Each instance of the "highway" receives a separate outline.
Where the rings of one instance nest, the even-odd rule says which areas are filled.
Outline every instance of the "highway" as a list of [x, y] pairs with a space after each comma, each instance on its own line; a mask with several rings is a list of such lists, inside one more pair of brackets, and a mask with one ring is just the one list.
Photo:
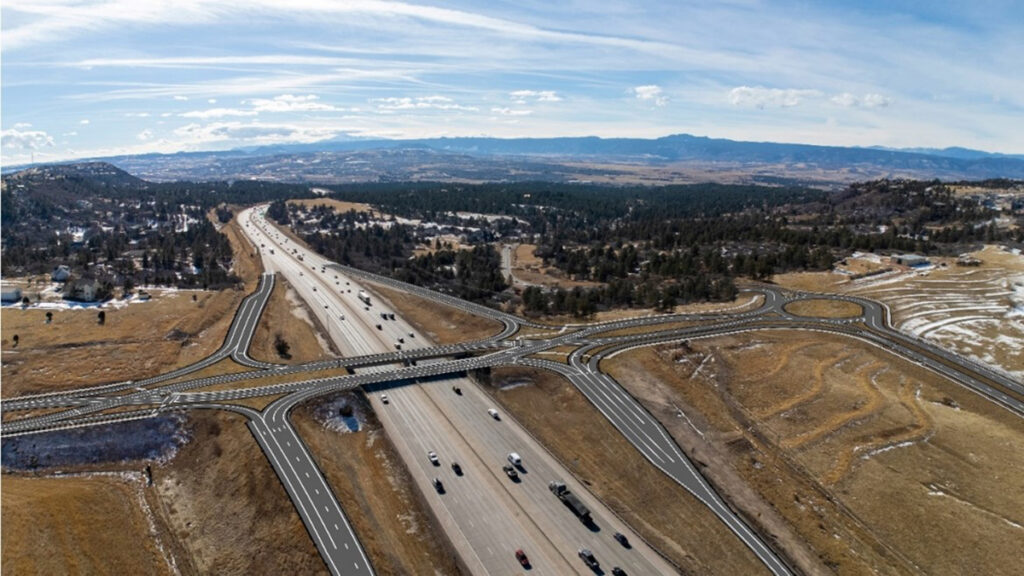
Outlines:
[[[673, 568], [645, 545], [627, 551], [609, 539], [610, 530], [631, 534], [515, 422], [488, 417], [489, 399], [464, 373], [480, 368], [521, 363], [565, 375], [650, 462], [700, 499], [776, 574], [793, 573], [782, 558], [722, 500], [654, 418], [614, 380], [600, 372], [600, 359], [633, 347], [747, 331], [786, 329], [825, 331], [857, 339], [924, 366], [1024, 418], [1024, 386], [1008, 376], [893, 329], [885, 305], [861, 298], [784, 290], [768, 285], [753, 288], [765, 297], [761, 308], [741, 312], [651, 316], [562, 328], [553, 338], [521, 339], [515, 335], [522, 326], [556, 329], [433, 291], [332, 263], [295, 245], [251, 209], [243, 213], [243, 229], [260, 251], [266, 270], [255, 292], [244, 299], [221, 347], [214, 354], [194, 364], [153, 378], [4, 400], [3, 412], [68, 407], [61, 412], [3, 422], [3, 436], [138, 418], [164, 410], [199, 408], [229, 409], [247, 416], [250, 429], [273, 465], [331, 573], [373, 572], [339, 505], [287, 417], [299, 402], [330, 392], [360, 388], [367, 390], [374, 408], [431, 507], [471, 573], [513, 574], [520, 569], [511, 552], [524, 547], [539, 574], [588, 573], [574, 553], [580, 545], [591, 548], [605, 567], [618, 564], [632, 574], [671, 572]], [[310, 308], [344, 357], [292, 367], [253, 361], [247, 353], [256, 326], [274, 285], [275, 273], [285, 277]], [[380, 284], [502, 322], [502, 332], [477, 341], [434, 347], [396, 313], [394, 319], [371, 292], [370, 305], [358, 299], [364, 284]], [[790, 302], [820, 297], [859, 303], [864, 314], [853, 318], [812, 318], [792, 315], [784, 308]], [[566, 510], [547, 489], [546, 483], [555, 479], [563, 481], [592, 508], [599, 531], [589, 530]], [[254, 370], [163, 384], [229, 358]], [[519, 483], [511, 483], [499, 468], [510, 450], [522, 454], [526, 468]], [[650, 327], [683, 320], [699, 321], [698, 326], [610, 337], [603, 334], [624, 328]], [[566, 364], [537, 360], [530, 355], [564, 345], [577, 346]], [[262, 412], [228, 404], [233, 400], [286, 393]], [[212, 392], [194, 389], [244, 380], [256, 380], [256, 385]], [[350, 367], [354, 375], [315, 378], [317, 370]], [[258, 385], [261, 377], [295, 376], [280, 384]], [[430, 483], [435, 476], [444, 482], [445, 493], [436, 493]], [[437, 451], [441, 466], [435, 466], [426, 459], [426, 451]], [[457, 477], [449, 466], [457, 460], [465, 473]]]
[[[616, 526], [612, 532], [594, 532], [569, 513], [546, 487], [551, 480], [570, 480], [570, 475], [513, 422], [503, 421], [499, 427], [487, 413], [490, 403], [471, 379], [459, 377], [389, 387], [389, 402], [385, 405], [376, 393], [370, 397], [378, 416], [460, 556], [473, 573], [518, 574], [521, 569], [513, 554], [517, 548], [527, 551], [534, 573], [543, 574], [587, 573], [587, 569], [576, 556], [577, 548], [588, 547], [604, 562], [623, 567], [628, 573], [664, 573], [672, 568], [597, 502], [592, 500], [593, 515], [598, 526]], [[397, 345], [415, 350], [429, 346], [426, 338], [372, 296], [369, 305], [358, 298], [363, 287], [340, 266], [335, 266], [298, 246], [287, 250], [279, 232], [263, 222], [246, 227], [247, 233], [257, 233], [260, 245], [275, 246], [274, 260], [264, 264], [287, 276], [301, 297], [312, 299], [326, 327], [345, 356], [373, 355]], [[395, 374], [408, 373], [414, 381], [439, 370], [442, 375], [450, 371], [442, 364], [425, 361], [416, 366], [401, 368], [382, 365], [361, 369], [355, 377], [391, 382]], [[501, 470], [507, 453], [518, 451], [535, 477], [524, 472], [522, 482], [513, 485]], [[627, 550], [610, 537], [614, 530], [629, 535], [637, 545]], [[296, 394], [275, 402], [275, 406], [293, 406], [316, 392]], [[509, 326], [518, 329], [515, 317], [488, 314]], [[426, 457], [429, 451], [437, 452], [443, 466], [435, 466]], [[431, 483], [438, 477], [446, 487], [440, 494]], [[458, 461], [464, 474], [456, 475], [449, 464]], [[456, 396], [451, 387], [458, 386], [464, 393]], [[465, 359], [467, 369], [479, 359]]]

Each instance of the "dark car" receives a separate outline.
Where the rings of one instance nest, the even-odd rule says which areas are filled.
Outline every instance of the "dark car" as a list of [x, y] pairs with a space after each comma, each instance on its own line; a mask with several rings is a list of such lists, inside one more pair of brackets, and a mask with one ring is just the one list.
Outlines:
[[460, 387], [456, 385], [455, 384], [452, 388], [453, 392], [458, 395], [462, 395], [462, 391]]
[[432, 482], [437, 492], [442, 494], [446, 491], [441, 480], [440, 479], [435, 477]]
[[585, 548], [581, 548], [578, 552], [579, 557], [584, 561], [586, 565], [592, 569], [596, 570], [601, 566], [593, 554], [590, 550]]
[[463, 474], [462, 468], [461, 468], [460, 464], [456, 462], [452, 462], [451, 467], [454, 473], [458, 476], [462, 476]]
[[529, 568], [530, 566], [529, 560], [528, 558], [522, 549], [518, 549], [515, 553], [515, 557], [524, 568]]
[[503, 470], [509, 478], [517, 482], [519, 477], [515, 468], [511, 465], [507, 464], [503, 466]]
[[612, 568], [611, 573], [614, 576], [626, 576], [626, 572], [624, 570], [617, 566], [616, 566]]
[[631, 548], [631, 545], [627, 538], [623, 533], [615, 532], [613, 536], [615, 540], [619, 542], [623, 546], [627, 548]]

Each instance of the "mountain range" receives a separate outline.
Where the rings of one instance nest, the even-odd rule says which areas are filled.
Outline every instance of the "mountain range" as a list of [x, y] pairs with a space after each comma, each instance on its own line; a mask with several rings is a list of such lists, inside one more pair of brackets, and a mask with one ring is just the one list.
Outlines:
[[960, 148], [927, 148], [901, 149], [827, 146], [727, 140], [680, 134], [655, 139], [583, 137], [506, 139], [475, 137], [387, 140], [338, 139], [306, 144], [287, 144], [220, 151], [122, 156], [102, 159], [149, 180], [213, 180], [258, 178], [281, 181], [333, 183], [390, 180], [492, 181], [511, 180], [594, 181], [613, 184], [709, 181], [736, 182], [781, 182], [837, 186], [855, 180], [900, 177], [924, 179], [969, 180], [997, 178], [1024, 179], [1024, 155], [1007, 155]]

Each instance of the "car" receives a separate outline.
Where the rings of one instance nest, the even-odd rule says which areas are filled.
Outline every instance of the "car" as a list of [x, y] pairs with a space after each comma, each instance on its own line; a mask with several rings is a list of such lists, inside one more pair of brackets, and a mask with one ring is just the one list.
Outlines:
[[439, 478], [435, 477], [432, 482], [433, 485], [438, 493], [444, 493], [445, 489], [442, 482]]
[[630, 548], [631, 546], [626, 536], [619, 532], [615, 532], [613, 536], [615, 540], [619, 542], [623, 547]]
[[584, 562], [587, 566], [594, 570], [598, 569], [601, 566], [590, 550], [586, 548], [581, 548], [577, 551], [579, 556]]
[[617, 566], [616, 566], [612, 568], [611, 573], [614, 576], [626, 576], [626, 572], [624, 570]]
[[440, 465], [439, 460], [437, 454], [433, 451], [429, 451], [428, 454], [428, 458], [433, 465], [438, 466]]
[[529, 568], [530, 566], [529, 560], [527, 556], [522, 549], [515, 550], [515, 557], [524, 568]]
[[394, 319], [395, 321], [395, 314], [393, 313], [388, 313], [388, 319], [393, 321]]
[[515, 452], [511, 452], [506, 456], [508, 461], [515, 466], [520, 467], [522, 466], [522, 460], [519, 454]]
[[415, 338], [415, 334], [413, 332], [409, 332], [408, 335], [411, 338]]
[[399, 343], [405, 343], [405, 341], [404, 337], [399, 337], [398, 340]]
[[401, 350], [401, 344], [396, 343], [394, 346], [396, 350]]
[[311, 289], [314, 291], [317, 291], [317, 288], [315, 286]]
[[389, 403], [389, 399], [387, 394], [381, 394], [380, 399], [382, 403], [387, 404]]
[[499, 414], [495, 409], [491, 408], [487, 410], [487, 412], [492, 418], [496, 420], [500, 420], [501, 419]]
[[452, 388], [453, 392], [458, 395], [462, 395], [462, 391], [460, 387], [456, 385], [453, 385]]
[[463, 472], [461, 466], [458, 462], [452, 462], [451, 467], [454, 473], [458, 476], [462, 476]]
[[502, 467], [502, 469], [508, 477], [514, 481], [518, 481], [519, 476], [516, 470], [513, 466], [507, 464]]
[[339, 320], [340, 320], [344, 321], [345, 319], [344, 313], [339, 315]]
[[382, 330], [382, 325], [380, 324], [376, 324], [376, 328], [379, 330]]

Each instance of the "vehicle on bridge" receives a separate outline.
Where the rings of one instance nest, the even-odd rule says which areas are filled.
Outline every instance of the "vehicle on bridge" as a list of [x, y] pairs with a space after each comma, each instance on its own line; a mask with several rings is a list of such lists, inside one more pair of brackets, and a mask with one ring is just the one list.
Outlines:
[[361, 301], [368, 306], [372, 305], [371, 304], [371, 299], [368, 293], [364, 290], [359, 290], [357, 295], [360, 301]]

